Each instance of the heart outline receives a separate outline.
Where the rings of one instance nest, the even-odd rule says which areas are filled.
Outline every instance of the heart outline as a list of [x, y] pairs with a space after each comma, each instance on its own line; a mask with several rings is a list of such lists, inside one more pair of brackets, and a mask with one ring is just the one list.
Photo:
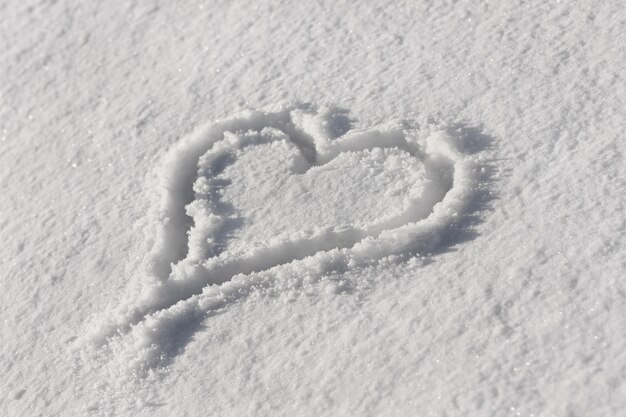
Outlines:
[[[229, 119], [204, 126], [180, 142], [166, 155], [161, 178], [161, 196], [155, 216], [158, 227], [154, 247], [145, 260], [146, 274], [139, 297], [132, 297], [110, 312], [98, 328], [88, 336], [92, 343], [100, 347], [114, 335], [127, 332], [132, 329], [144, 348], [153, 345], [165, 328], [185, 316], [205, 314], [209, 310], [218, 308], [239, 297], [235, 293], [250, 284], [251, 274], [337, 249], [354, 263], [359, 264], [403, 253], [429, 253], [437, 246], [445, 229], [459, 218], [478, 184], [475, 160], [462, 152], [457, 138], [449, 131], [439, 130], [429, 136], [423, 149], [415, 142], [408, 143], [405, 132], [412, 130], [405, 122], [395, 121], [379, 127], [362, 131], [352, 131], [334, 140], [321, 123], [332, 113], [331, 109], [283, 105], [279, 110], [250, 111]], [[447, 181], [449, 186], [442, 194], [435, 197], [428, 214], [393, 228], [382, 228], [365, 236], [357, 235], [343, 245], [332, 244], [329, 234], [318, 239], [327, 246], [301, 257], [290, 255], [287, 247], [298, 242], [287, 242], [280, 246], [256, 253], [254, 259], [269, 259], [272, 253], [286, 253], [285, 258], [247, 267], [240, 265], [228, 265], [221, 271], [207, 269], [201, 265], [202, 257], [183, 247], [188, 230], [192, 233], [187, 242], [192, 240], [194, 226], [182, 214], [190, 201], [189, 185], [196, 182], [198, 162], [202, 156], [224, 143], [225, 132], [260, 131], [265, 128], [278, 129], [294, 142], [312, 166], [327, 163], [342, 152], [384, 147], [398, 147], [421, 159], [430, 173], [439, 171], [441, 179]], [[308, 239], [299, 243], [313, 241]]]

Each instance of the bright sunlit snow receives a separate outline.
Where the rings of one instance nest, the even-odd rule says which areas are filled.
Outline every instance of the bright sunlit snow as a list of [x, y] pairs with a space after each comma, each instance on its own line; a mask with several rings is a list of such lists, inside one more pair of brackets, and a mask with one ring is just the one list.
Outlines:
[[0, 298], [2, 331], [0, 341], [0, 416], [617, 416], [626, 412], [626, 121], [626, 7], [622, 2], [334, 1], [97, 2], [11, 0], [0, 2]]

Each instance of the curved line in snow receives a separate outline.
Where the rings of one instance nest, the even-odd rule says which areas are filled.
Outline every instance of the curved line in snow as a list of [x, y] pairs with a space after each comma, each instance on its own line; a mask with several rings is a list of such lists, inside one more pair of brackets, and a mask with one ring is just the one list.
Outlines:
[[[132, 328], [136, 338], [141, 334], [142, 346], [157, 342], [159, 334], [188, 315], [212, 310], [240, 297], [255, 283], [251, 274], [337, 249], [347, 259], [357, 263], [403, 253], [429, 253], [436, 247], [447, 227], [454, 223], [463, 212], [477, 185], [473, 160], [459, 151], [455, 137], [444, 130], [433, 132], [422, 146], [409, 135], [411, 131], [397, 122], [364, 131], [352, 131], [334, 140], [328, 132], [330, 110], [317, 112], [297, 107], [286, 107], [276, 112], [254, 111], [203, 127], [177, 144], [165, 157], [160, 179], [160, 198], [156, 220], [158, 227], [154, 246], [146, 261], [153, 282], [144, 288], [139, 298], [122, 303], [90, 336], [91, 342], [100, 346], [111, 336]], [[398, 148], [423, 162], [426, 172], [425, 187], [419, 199], [414, 199], [407, 210], [396, 216], [362, 228], [331, 229], [315, 234], [252, 249], [247, 256], [234, 259], [219, 256], [207, 259], [204, 252], [191, 243], [206, 238], [207, 231], [201, 227], [203, 221], [211, 216], [219, 224], [219, 213], [206, 212], [189, 217], [185, 209], [194, 199], [194, 184], [200, 174], [209, 177], [219, 170], [225, 156], [239, 149], [275, 140], [277, 136], [271, 133], [273, 128], [297, 146], [310, 167], [324, 165], [343, 152], [351, 152], [377, 148]], [[259, 135], [228, 135], [228, 132], [242, 134], [252, 131]]]

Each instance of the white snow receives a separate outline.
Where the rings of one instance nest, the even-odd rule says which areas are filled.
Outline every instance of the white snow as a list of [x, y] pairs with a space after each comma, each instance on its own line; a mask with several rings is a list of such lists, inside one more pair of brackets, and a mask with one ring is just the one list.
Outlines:
[[626, 9], [622, 2], [344, 1], [89, 2], [12, 0], [0, 3], [0, 311], [2, 318], [0, 345], [0, 416], [363, 415], [617, 416], [626, 412], [626, 166], [625, 160], [626, 100]]

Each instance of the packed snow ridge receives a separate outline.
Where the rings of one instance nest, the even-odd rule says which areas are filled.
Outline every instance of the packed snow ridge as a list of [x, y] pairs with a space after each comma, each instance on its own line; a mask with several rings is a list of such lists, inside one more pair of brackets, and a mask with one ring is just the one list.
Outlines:
[[[309, 275], [321, 274], [328, 265], [356, 268], [396, 255], [425, 255], [435, 250], [449, 228], [463, 216], [478, 187], [478, 165], [475, 158], [463, 151], [464, 145], [458, 131], [439, 125], [415, 126], [403, 121], [394, 121], [366, 130], [349, 130], [349, 120], [342, 111], [330, 108], [318, 108], [308, 105], [283, 105], [275, 109], [247, 112], [238, 116], [201, 127], [178, 143], [166, 156], [158, 174], [157, 194], [151, 218], [155, 231], [154, 245], [144, 262], [145, 271], [137, 281], [137, 291], [131, 291], [121, 305], [112, 307], [103, 320], [89, 334], [88, 341], [98, 348], [128, 339], [123, 350], [130, 367], [153, 365], [164, 355], [163, 345], [170, 342], [178, 328], [188, 322], [206, 317], [209, 313], [243, 297], [256, 286], [289, 274], [289, 270], [280, 270], [279, 266], [308, 270]], [[237, 245], [229, 245], [229, 232], [241, 222], [223, 200], [224, 172], [248, 153], [264, 146], [269, 147], [278, 162], [267, 167], [267, 182], [287, 181], [278, 172], [297, 179], [308, 177], [312, 185], [325, 169], [336, 169], [343, 164], [355, 166], [364, 161], [385, 166], [394, 176], [402, 175], [405, 181], [401, 200], [388, 199], [394, 206], [367, 222], [323, 226], [282, 233], [251, 243], [247, 240]], [[343, 196], [336, 192], [325, 197], [339, 201]], [[254, 193], [254, 190], [236, 190], [238, 194]], [[319, 183], [320, 190], [324, 191], [324, 183]], [[287, 161], [289, 166], [278, 167]]]

